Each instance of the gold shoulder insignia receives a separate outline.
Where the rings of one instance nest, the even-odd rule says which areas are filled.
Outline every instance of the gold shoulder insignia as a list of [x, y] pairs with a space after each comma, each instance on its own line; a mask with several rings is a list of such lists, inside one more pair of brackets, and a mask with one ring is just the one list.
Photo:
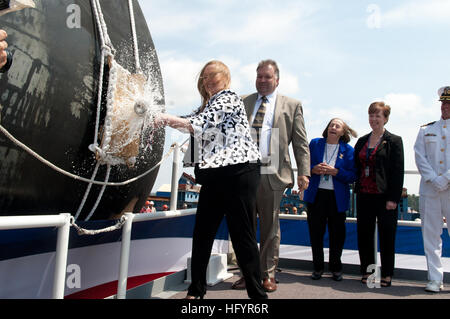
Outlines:
[[437, 122], [435, 121], [428, 123], [421, 126], [422, 127], [428, 126], [433, 124]]

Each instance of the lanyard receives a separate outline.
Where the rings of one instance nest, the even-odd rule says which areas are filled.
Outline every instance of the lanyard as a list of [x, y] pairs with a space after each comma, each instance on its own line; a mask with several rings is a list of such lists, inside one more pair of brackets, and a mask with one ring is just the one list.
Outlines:
[[331, 159], [328, 159], [327, 154], [328, 144], [326, 144], [325, 147], [325, 158], [326, 164], [329, 164], [331, 162], [339, 147], [339, 144], [337, 144], [330, 158]]
[[[337, 144], [330, 158], [328, 159], [327, 155], [328, 143], [327, 145], [326, 143], [324, 152], [325, 160], [326, 164], [329, 164], [331, 162], [339, 147], [339, 144]], [[324, 182], [329, 180], [329, 175], [323, 175]]]
[[369, 147], [370, 143], [370, 139], [372, 135], [372, 131], [369, 136], [367, 144], [366, 157], [366, 165], [368, 162], [370, 157], [377, 149], [379, 145], [384, 134], [382, 135], [381, 135], [376, 144], [372, 150], [371, 152]]

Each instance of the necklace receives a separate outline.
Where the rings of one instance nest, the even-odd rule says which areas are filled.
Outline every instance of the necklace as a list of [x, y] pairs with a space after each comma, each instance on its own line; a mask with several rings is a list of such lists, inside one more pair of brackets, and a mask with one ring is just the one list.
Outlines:
[[377, 142], [375, 146], [372, 148], [376, 148], [380, 142], [382, 137], [383, 137], [384, 133], [384, 129], [383, 132], [379, 135], [375, 135], [374, 132], [371, 132], [369, 136], [368, 143], [368, 147], [370, 146], [370, 142], [373, 136], [377, 141]]

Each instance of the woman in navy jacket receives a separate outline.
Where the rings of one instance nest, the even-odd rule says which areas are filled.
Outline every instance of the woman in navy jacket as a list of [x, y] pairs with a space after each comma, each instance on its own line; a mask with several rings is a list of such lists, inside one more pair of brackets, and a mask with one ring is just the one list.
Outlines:
[[356, 170], [354, 166], [353, 149], [348, 143], [351, 137], [357, 137], [356, 132], [340, 119], [334, 118], [328, 124], [323, 133], [323, 138], [317, 138], [310, 141], [311, 171], [311, 177], [309, 186], [304, 195], [304, 199], [308, 204], [308, 223], [313, 257], [314, 271], [311, 279], [320, 279], [324, 270], [324, 261], [323, 244], [325, 231], [328, 224], [330, 242], [329, 259], [329, 267], [334, 280], [338, 281], [342, 280], [342, 268], [341, 257], [346, 235], [345, 223], [346, 217], [345, 212], [349, 209], [350, 197], [350, 184], [356, 180]]

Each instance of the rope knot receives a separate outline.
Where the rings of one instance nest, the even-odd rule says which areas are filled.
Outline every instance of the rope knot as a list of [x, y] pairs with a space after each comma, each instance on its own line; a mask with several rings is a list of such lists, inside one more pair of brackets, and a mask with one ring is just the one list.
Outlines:
[[[114, 57], [115, 50], [108, 46], [107, 45], [103, 45], [101, 48], [102, 53], [105, 57], [106, 56]], [[114, 52], [112, 51], [114, 50]]]

